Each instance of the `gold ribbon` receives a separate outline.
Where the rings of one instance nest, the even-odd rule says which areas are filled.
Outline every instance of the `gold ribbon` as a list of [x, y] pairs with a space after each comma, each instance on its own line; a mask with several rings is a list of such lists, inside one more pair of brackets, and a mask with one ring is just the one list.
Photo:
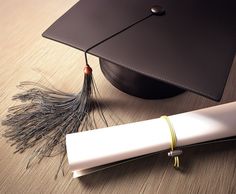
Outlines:
[[171, 141], [170, 144], [171, 150], [168, 154], [169, 156], [174, 157], [174, 166], [175, 168], [179, 168], [180, 165], [179, 156], [182, 152], [181, 150], [175, 150], [175, 148], [177, 144], [177, 139], [175, 131], [173, 125], [170, 120], [169, 117], [164, 115], [165, 116], [161, 116], [160, 118], [165, 120], [165, 121], [168, 125], [171, 137]]

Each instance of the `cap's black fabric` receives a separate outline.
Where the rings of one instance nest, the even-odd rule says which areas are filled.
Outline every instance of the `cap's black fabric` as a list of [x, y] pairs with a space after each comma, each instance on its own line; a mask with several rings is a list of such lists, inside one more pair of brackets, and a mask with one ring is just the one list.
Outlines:
[[[44, 32], [43, 36], [66, 44], [84, 51], [89, 48], [107, 38], [120, 31], [122, 32], [98, 45], [88, 52], [93, 54], [118, 66], [157, 80], [162, 81], [175, 86], [192, 91], [215, 100], [220, 100], [227, 80], [236, 49], [236, 0], [160, 0], [122, 0], [118, 1], [108, 0], [81, 0]], [[156, 5], [160, 5], [165, 10], [165, 14], [158, 16], [154, 15], [134, 25], [133, 24], [151, 14], [151, 8]]]
[[89, 48], [101, 41], [123, 29], [144, 18], [151, 14], [150, 8], [158, 1], [152, 0], [121, 0], [117, 1], [113, 0], [81, 0], [76, 4], [67, 12], [46, 30], [42, 35], [46, 37], [69, 45], [76, 48], [84, 51]]

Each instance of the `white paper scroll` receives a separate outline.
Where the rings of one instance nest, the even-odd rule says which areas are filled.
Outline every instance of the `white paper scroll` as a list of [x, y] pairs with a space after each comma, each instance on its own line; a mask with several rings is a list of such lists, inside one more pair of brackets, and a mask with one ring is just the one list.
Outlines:
[[[66, 135], [67, 156], [70, 168], [73, 172], [75, 178], [84, 174], [82, 173], [92, 168], [114, 162], [164, 150], [169, 149], [171, 138], [168, 126], [164, 119], [156, 119], [116, 126]], [[169, 116], [175, 130], [177, 138], [177, 146], [183, 146], [227, 137], [236, 136], [236, 102], [226, 104], [213, 107], [190, 112]]]

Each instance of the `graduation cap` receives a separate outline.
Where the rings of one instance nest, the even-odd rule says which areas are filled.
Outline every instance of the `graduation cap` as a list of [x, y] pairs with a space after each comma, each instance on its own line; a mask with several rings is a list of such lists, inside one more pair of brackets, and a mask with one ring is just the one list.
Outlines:
[[103, 0], [95, 1], [81, 0], [64, 15], [55, 22], [49, 29], [44, 32], [43, 36], [66, 44], [99, 57], [102, 71], [107, 79], [115, 86], [126, 93], [145, 98], [161, 98], [175, 95], [185, 90], [189, 90], [217, 101], [221, 99], [236, 49], [236, 3], [232, 0], [225, 1], [201, 0], [141, 0], [117, 1]]
[[[42, 36], [76, 48], [85, 52], [84, 84], [80, 94], [68, 94], [61, 91], [50, 89], [34, 83], [35, 87], [13, 97], [22, 101], [31, 101], [30, 105], [24, 104], [10, 109], [10, 113], [3, 124], [8, 125], [9, 129], [4, 135], [17, 143], [17, 151], [22, 151], [37, 144], [40, 139], [45, 138], [46, 143], [36, 150], [36, 155], [42, 157], [51, 155], [53, 149], [59, 144], [63, 151], [65, 151], [64, 134], [75, 132], [84, 127], [83, 123], [90, 119], [89, 114], [95, 107], [100, 108], [99, 103], [92, 100], [92, 94], [97, 90], [94, 86], [92, 74], [92, 64], [88, 65], [87, 53], [94, 55], [99, 57], [101, 69], [105, 77], [117, 88], [129, 94], [143, 98], [156, 99], [171, 97], [188, 90], [218, 101], [221, 99], [236, 49], [236, 11], [236, 1], [232, 0], [223, 1], [207, 0], [122, 0], [118, 1], [106, 0], [81, 0], [76, 4], [45, 31]], [[32, 85], [32, 82], [24, 82], [20, 86]]]

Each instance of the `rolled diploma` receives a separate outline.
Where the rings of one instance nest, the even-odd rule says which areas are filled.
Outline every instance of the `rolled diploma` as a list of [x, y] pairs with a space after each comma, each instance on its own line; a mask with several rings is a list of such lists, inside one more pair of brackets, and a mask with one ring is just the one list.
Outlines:
[[[110, 163], [143, 155], [163, 150], [170, 149], [170, 145], [171, 137], [168, 125], [164, 119], [158, 118], [139, 122], [105, 128], [70, 134], [66, 135], [66, 143], [68, 160], [70, 168], [74, 173], [91, 168]], [[177, 146], [183, 146], [213, 140], [234, 136], [236, 135], [236, 102], [226, 104], [175, 115], [169, 117], [176, 133], [177, 141]]]

